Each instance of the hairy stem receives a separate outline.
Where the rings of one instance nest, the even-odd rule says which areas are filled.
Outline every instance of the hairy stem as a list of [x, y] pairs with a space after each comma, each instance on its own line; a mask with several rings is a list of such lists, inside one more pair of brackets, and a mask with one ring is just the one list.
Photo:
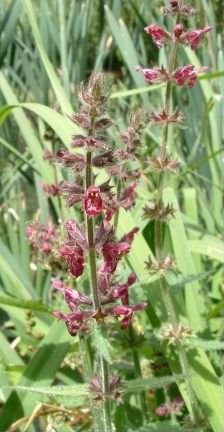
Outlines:
[[[83, 366], [83, 370], [84, 380], [87, 384], [89, 382], [92, 376], [93, 371], [92, 358], [92, 350], [87, 337], [83, 335], [82, 335], [80, 336], [79, 337], [79, 341], [81, 356]], [[95, 430], [95, 432], [101, 432], [102, 427], [102, 423], [99, 419], [99, 413], [95, 404], [93, 400], [90, 399], [90, 402], [91, 410], [93, 418]]]
[[[179, 362], [182, 372], [186, 377], [186, 386], [193, 420], [196, 425], [200, 417], [198, 411], [196, 398], [194, 393], [189, 375], [189, 368], [185, 349], [181, 341], [177, 339], [176, 345]], [[179, 320], [175, 309], [170, 291], [165, 279], [162, 275], [159, 282], [162, 298], [167, 316], [167, 320], [173, 326], [174, 331], [177, 330], [179, 324]], [[161, 260], [163, 252], [163, 230], [162, 221], [158, 218], [155, 222], [155, 248], [156, 258], [158, 262]], [[163, 197], [165, 173], [161, 171], [158, 179], [157, 200], [157, 205], [161, 207], [163, 206]], [[170, 110], [172, 93], [171, 82], [168, 82], [166, 86], [164, 109], [168, 116], [170, 114]], [[174, 70], [175, 66], [177, 50], [177, 45], [174, 41], [171, 48], [168, 65], [168, 70], [170, 74]], [[168, 123], [166, 123], [163, 128], [162, 134], [161, 151], [161, 158], [165, 157], [167, 149], [168, 133]], [[177, 19], [177, 24], [179, 21], [179, 16]]]
[[100, 361], [100, 365], [102, 380], [102, 391], [104, 395], [104, 399], [103, 404], [104, 404], [103, 417], [104, 415], [103, 422], [105, 427], [105, 431], [110, 432], [112, 432], [111, 411], [110, 391], [109, 390], [109, 366], [107, 361], [101, 356]]
[[[90, 271], [90, 280], [91, 290], [93, 301], [95, 314], [101, 309], [101, 296], [100, 291], [98, 286], [97, 271], [97, 266], [95, 244], [95, 225], [94, 218], [86, 216], [86, 223], [88, 246], [89, 263]], [[111, 418], [110, 411], [109, 388], [109, 377], [108, 364], [105, 360], [99, 351], [100, 375], [102, 386], [102, 391], [104, 396], [103, 403], [103, 410], [102, 432], [111, 432]], [[92, 168], [92, 152], [87, 150], [86, 159], [86, 191], [92, 184], [93, 177]], [[103, 323], [99, 319], [98, 323], [103, 329]], [[93, 127], [89, 134], [92, 135], [93, 131]], [[100, 417], [100, 423], [102, 419]]]

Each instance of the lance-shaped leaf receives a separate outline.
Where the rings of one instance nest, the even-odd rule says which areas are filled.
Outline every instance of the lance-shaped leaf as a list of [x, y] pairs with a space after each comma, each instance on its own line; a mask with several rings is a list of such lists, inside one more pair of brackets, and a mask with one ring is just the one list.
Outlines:
[[140, 392], [147, 389], [157, 388], [161, 388], [170, 384], [182, 381], [186, 378], [184, 375], [180, 374], [171, 376], [173, 375], [159, 377], [145, 378], [141, 378], [130, 380], [125, 382], [125, 388], [124, 392], [127, 393]]

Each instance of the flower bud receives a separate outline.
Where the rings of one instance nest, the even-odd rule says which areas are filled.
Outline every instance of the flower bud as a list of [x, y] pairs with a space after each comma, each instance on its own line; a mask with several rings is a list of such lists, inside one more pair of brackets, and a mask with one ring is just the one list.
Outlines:
[[177, 24], [174, 29], [174, 34], [177, 40], [178, 38], [179, 40], [179, 38], [181, 35], [183, 31], [183, 26], [181, 24]]

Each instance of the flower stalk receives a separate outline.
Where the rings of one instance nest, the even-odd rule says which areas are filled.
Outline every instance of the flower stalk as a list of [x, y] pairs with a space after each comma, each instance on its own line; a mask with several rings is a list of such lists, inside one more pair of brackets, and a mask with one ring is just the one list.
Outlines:
[[[119, 208], [130, 209], [134, 203], [135, 197], [136, 179], [139, 175], [137, 169], [133, 172], [123, 168], [124, 162], [133, 157], [132, 149], [138, 141], [138, 133], [141, 123], [139, 115], [133, 116], [131, 127], [124, 133], [122, 138], [126, 149], [110, 149], [104, 130], [111, 126], [112, 122], [105, 112], [104, 106], [110, 93], [103, 74], [93, 74], [86, 85], [82, 85], [79, 94], [82, 104], [79, 112], [70, 116], [71, 120], [84, 130], [85, 134], [73, 135], [71, 147], [81, 148], [85, 151], [81, 155], [61, 148], [54, 154], [48, 151], [47, 156], [48, 160], [53, 161], [74, 171], [74, 182], [63, 181], [58, 188], [68, 207], [81, 204], [81, 208], [84, 214], [84, 221], [80, 223], [73, 219], [69, 219], [64, 222], [65, 234], [64, 242], [58, 240], [56, 249], [53, 244], [57, 232], [51, 228], [35, 226], [30, 227], [28, 234], [31, 242], [37, 248], [42, 241], [45, 252], [53, 255], [52, 260], [65, 261], [65, 278], [67, 264], [67, 271], [76, 279], [76, 287], [80, 286], [80, 278], [83, 274], [88, 260], [88, 276], [90, 292], [86, 294], [69, 286], [61, 279], [53, 279], [53, 288], [61, 292], [69, 309], [67, 313], [60, 310], [52, 312], [56, 319], [63, 320], [71, 336], [79, 335], [81, 340], [85, 342], [89, 356], [87, 376], [91, 398], [99, 402], [100, 411], [91, 404], [93, 414], [94, 428], [98, 432], [111, 432], [113, 424], [111, 417], [112, 400], [116, 402], [121, 399], [121, 386], [119, 376], [109, 370], [109, 362], [105, 353], [107, 338], [107, 316], [112, 322], [118, 319], [121, 328], [125, 330], [131, 325], [133, 314], [146, 308], [144, 303], [130, 304], [128, 291], [136, 281], [136, 275], [132, 272], [125, 283], [120, 280], [120, 275], [115, 275], [120, 259], [128, 253], [138, 228], [135, 228], [118, 240], [112, 221], [114, 216], [118, 218]], [[96, 169], [104, 168], [110, 178], [104, 183], [97, 185]], [[115, 176], [114, 184], [120, 184], [120, 188], [117, 194], [111, 191], [110, 179]], [[94, 341], [94, 349], [87, 347], [88, 339]], [[121, 174], [122, 182], [117, 182]], [[98, 336], [100, 344], [96, 343]], [[101, 347], [105, 342], [105, 348]]]
[[[182, 118], [178, 110], [171, 114], [172, 86], [174, 84], [181, 86], [186, 84], [190, 87], [195, 86], [197, 72], [192, 65], [187, 65], [176, 69], [176, 65], [177, 49], [179, 44], [183, 44], [190, 45], [191, 49], [196, 49], [203, 35], [212, 29], [209, 27], [199, 30], [185, 31], [181, 23], [181, 16], [185, 17], [193, 14], [195, 10], [188, 5], [185, 5], [183, 1], [176, 1], [170, 0], [170, 7], [163, 9], [166, 15], [176, 16], [176, 22], [172, 33], [167, 32], [163, 27], [152, 25], [145, 28], [146, 33], [150, 35], [158, 48], [162, 47], [166, 42], [171, 45], [167, 69], [162, 68], [144, 69], [140, 67], [136, 69], [142, 71], [145, 78], [151, 85], [163, 81], [166, 85], [164, 106], [161, 114], [152, 113], [151, 118], [151, 124], [162, 124], [162, 137], [159, 157], [150, 159], [150, 166], [156, 170], [159, 168], [157, 187], [157, 195], [154, 205], [145, 209], [145, 216], [154, 217], [155, 237], [155, 256], [160, 271], [164, 265], [165, 261], [163, 257], [163, 223], [167, 220], [168, 216], [173, 216], [175, 210], [171, 206], [164, 207], [163, 200], [165, 173], [170, 170], [168, 165], [172, 159], [168, 157], [168, 135], [169, 125], [172, 123], [181, 124]], [[182, 374], [186, 375], [186, 387], [188, 395], [189, 407], [192, 417], [193, 423], [198, 426], [200, 419], [200, 414], [191, 381], [186, 351], [184, 344], [184, 336], [187, 336], [186, 330], [179, 321], [170, 291], [164, 276], [164, 270], [160, 274], [159, 284], [163, 303], [166, 311], [168, 326], [172, 329], [170, 334], [166, 334], [169, 343], [172, 337], [176, 348]], [[172, 263], [167, 261], [167, 269], [172, 268]], [[173, 160], [173, 166], [177, 165]], [[201, 67], [201, 71], [206, 69]]]
[[[176, 344], [177, 351], [181, 372], [186, 378], [186, 385], [192, 418], [194, 424], [197, 425], [200, 418], [197, 407], [197, 402], [191, 382], [190, 374], [185, 348], [181, 341], [177, 341]], [[170, 291], [165, 279], [161, 274], [159, 282], [162, 297], [167, 316], [167, 321], [171, 324], [174, 329], [177, 329], [179, 322], [175, 309]], [[160, 218], [155, 221], [155, 237], [156, 259], [159, 263], [163, 254], [162, 222]], [[158, 178], [157, 195], [156, 202], [158, 206], [163, 206], [163, 196], [164, 188], [165, 172], [161, 171]], [[170, 115], [170, 108], [172, 97], [172, 86], [171, 82], [167, 82], [166, 87], [164, 109], [168, 116]], [[167, 152], [168, 133], [169, 127], [169, 123], [166, 123], [163, 127], [161, 149], [161, 158], [164, 158]], [[177, 43], [173, 42], [168, 63], [169, 64], [168, 69], [170, 74], [175, 68], [176, 57], [177, 51]], [[179, 22], [179, 15], [177, 20]]]

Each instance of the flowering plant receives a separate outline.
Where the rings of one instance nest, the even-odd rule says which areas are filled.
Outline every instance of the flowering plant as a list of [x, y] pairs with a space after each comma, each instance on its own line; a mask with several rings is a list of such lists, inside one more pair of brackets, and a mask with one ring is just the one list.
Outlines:
[[[106, 113], [105, 107], [111, 92], [103, 73], [92, 74], [86, 85], [82, 85], [79, 94], [82, 105], [79, 112], [70, 116], [70, 120], [80, 127], [81, 132], [72, 136], [71, 150], [60, 149], [54, 154], [47, 151], [45, 157], [67, 169], [72, 170], [74, 181], [65, 181], [57, 185], [44, 185], [44, 190], [48, 195], [64, 197], [68, 208], [75, 206], [78, 210], [79, 218], [63, 220], [64, 238], [56, 248], [51, 245], [55, 229], [40, 229], [28, 228], [28, 236], [34, 248], [38, 248], [41, 241], [41, 251], [46, 254], [55, 253], [58, 261], [63, 262], [70, 277], [70, 285], [64, 278], [53, 278], [53, 289], [63, 296], [67, 309], [53, 310], [53, 316], [57, 319], [63, 321], [70, 335], [77, 336], [86, 344], [96, 329], [101, 341], [106, 340], [117, 319], [122, 330], [129, 332], [129, 343], [133, 345], [133, 318], [136, 312], [144, 311], [149, 305], [141, 299], [133, 301], [130, 293], [133, 285], [138, 283], [136, 274], [132, 271], [126, 280], [120, 280], [121, 259], [128, 257], [139, 229], [135, 227], [118, 239], [119, 209], [131, 210], [134, 205], [137, 194], [137, 187], [141, 174], [138, 166], [131, 170], [129, 162], [136, 164], [143, 125], [143, 114], [140, 110], [131, 116], [129, 128], [119, 136], [122, 144], [120, 149], [110, 147], [106, 132], [114, 123]], [[158, 48], [170, 45], [169, 57], [167, 66], [148, 68], [136, 66], [136, 71], [141, 72], [149, 85], [161, 83], [166, 84], [164, 107], [158, 112], [152, 111], [149, 115], [149, 126], [159, 125], [162, 129], [162, 139], [159, 151], [147, 160], [146, 172], [155, 172], [158, 177], [155, 201], [146, 204], [143, 211], [143, 218], [154, 221], [155, 239], [154, 257], [146, 265], [149, 273], [158, 276], [162, 305], [166, 312], [167, 324], [161, 329], [158, 340], [162, 340], [167, 350], [173, 349], [172, 354], [178, 358], [179, 370], [186, 381], [186, 390], [182, 391], [189, 413], [191, 426], [200, 426], [204, 418], [197, 401], [190, 374], [185, 343], [192, 335], [192, 329], [180, 320], [175, 308], [173, 298], [166, 280], [166, 273], [176, 271], [176, 264], [172, 255], [163, 253], [163, 225], [176, 217], [174, 205], [164, 203], [164, 184], [166, 175], [176, 173], [180, 167], [180, 162], [168, 152], [168, 134], [170, 124], [182, 128], [184, 119], [180, 108], [171, 109], [171, 90], [173, 85], [192, 87], [196, 85], [198, 74], [207, 70], [207, 66], [197, 68], [191, 64], [176, 67], [177, 47], [184, 45], [195, 51], [205, 34], [212, 30], [209, 26], [196, 30], [187, 30], [180, 22], [195, 13], [194, 8], [184, 2], [170, 0], [168, 7], [164, 8], [164, 14], [175, 18], [174, 31], [168, 32], [163, 26], [151, 25], [145, 27], [145, 31], [152, 39]], [[113, 420], [111, 415], [112, 401], [121, 402], [123, 392], [123, 385], [120, 378], [110, 366], [108, 359], [99, 347], [91, 348], [88, 356], [92, 358], [91, 373], [87, 378], [92, 398], [100, 403], [103, 415], [103, 423], [98, 419], [92, 405], [92, 410], [95, 427], [105, 432], [111, 432], [113, 428]], [[184, 403], [179, 394], [172, 402], [159, 405], [155, 410], [156, 416], [183, 415]], [[141, 406], [147, 420], [149, 404], [145, 393], [141, 393]], [[80, 290], [80, 278], [84, 277], [88, 274], [89, 290]], [[134, 359], [136, 368], [141, 376], [141, 366], [134, 346]], [[108, 175], [100, 180], [102, 171]], [[73, 280], [77, 289], [73, 289]]]

